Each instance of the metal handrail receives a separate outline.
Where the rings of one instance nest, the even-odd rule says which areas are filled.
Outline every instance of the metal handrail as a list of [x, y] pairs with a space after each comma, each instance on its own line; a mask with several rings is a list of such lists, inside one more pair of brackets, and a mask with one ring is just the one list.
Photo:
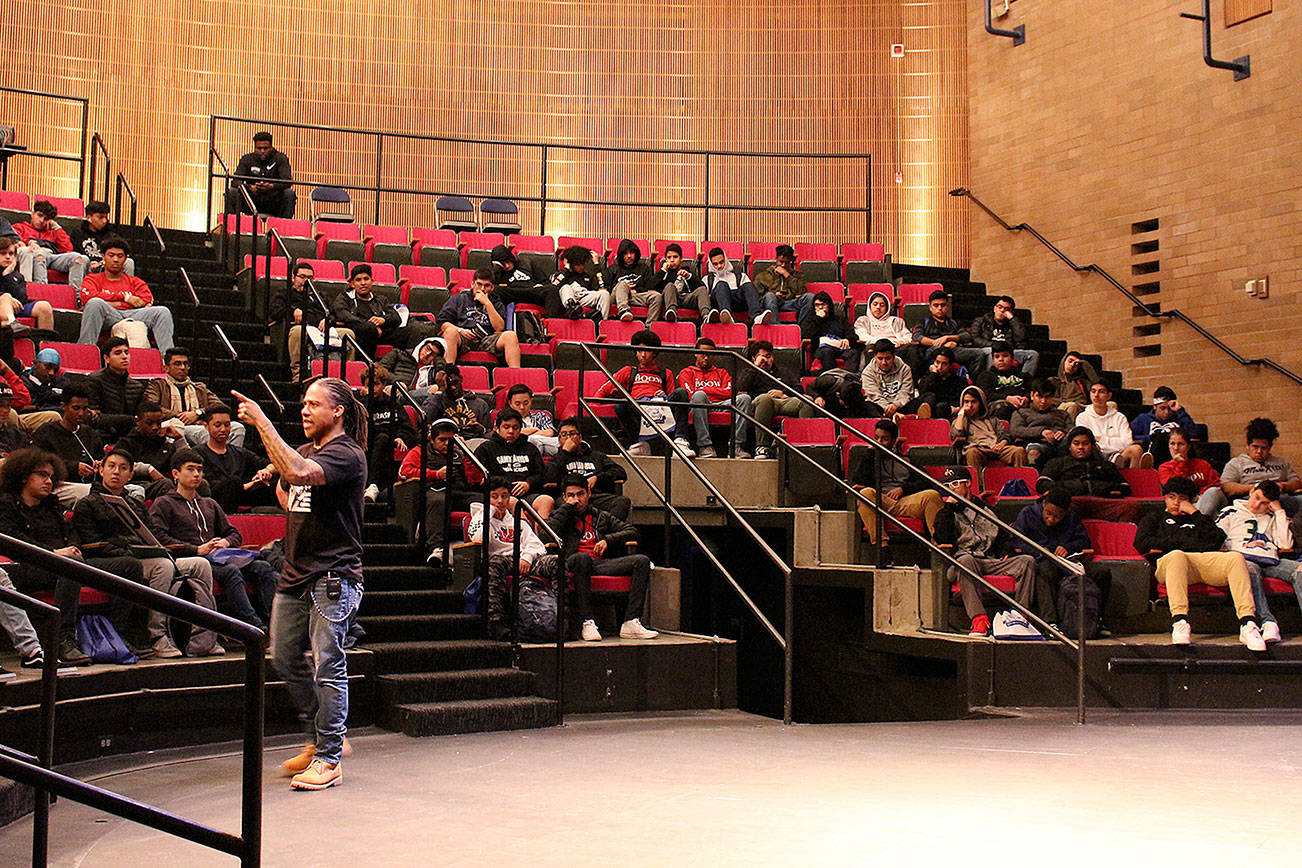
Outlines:
[[1010, 224], [994, 212], [967, 188], [957, 188], [948, 192], [951, 196], [968, 198], [1004, 229], [1010, 231], [1026, 231], [1064, 263], [1078, 273], [1093, 273], [1103, 278], [1147, 316], [1154, 319], [1178, 319], [1241, 365], [1247, 367], [1268, 367], [1297, 384], [1302, 386], [1302, 377], [1268, 357], [1248, 358], [1235, 351], [1192, 318], [1179, 309], [1162, 310], [1151, 307], [1097, 264], [1079, 265], [1028, 223]]
[[200, 318], [197, 309], [201, 302], [186, 269], [182, 266], [178, 270], [184, 287], [194, 308], [190, 317], [190, 348], [195, 349], [198, 326]]
[[262, 386], [264, 391], [275, 405], [277, 409], [278, 419], [283, 421], [285, 409], [285, 405], [279, 398], [263, 374], [259, 373], [255, 378]]
[[150, 228], [160, 249], [160, 253], [166, 253], [166, 245], [163, 240], [160, 231], [150, 215], [146, 215], [142, 222], [144, 226]]
[[[449, 449], [448, 458], [448, 475], [445, 500], [445, 511], [450, 525], [451, 497], [450, 481], [451, 477], [451, 466], [454, 460], [456, 448], [462, 450], [463, 460], [468, 458], [483, 476], [483, 509], [486, 521], [491, 508], [488, 480], [492, 474], [485, 464], [478, 458], [459, 434], [454, 433]], [[490, 541], [488, 533], [484, 533], [482, 541], [481, 564], [481, 585], [483, 596], [483, 620], [487, 633], [488, 614], [487, 597], [489, 580], [488, 567], [490, 556]], [[445, 529], [445, 558], [450, 549], [450, 527]], [[450, 567], [450, 560], [445, 560], [445, 567]], [[422, 486], [425, 481], [422, 477]]]
[[[513, 514], [513, 546], [512, 569], [513, 578], [512, 595], [512, 646], [518, 649], [519, 591], [522, 577], [519, 573], [522, 511], [528, 511], [534, 519], [534, 525], [545, 530], [555, 543], [558, 550], [558, 562], [555, 580], [557, 597], [556, 654], [554, 681], [554, 692], [557, 704], [557, 725], [563, 725], [564, 707], [564, 684], [563, 677], [566, 628], [564, 597], [567, 587], [566, 571], [561, 552], [564, 546], [562, 538], [538, 512], [524, 498], [517, 498]], [[486, 512], [482, 521], [481, 534], [487, 536], [490, 516]]]
[[[306, 278], [304, 288], [323, 311], [323, 375], [329, 376], [329, 362], [331, 351], [331, 335], [335, 327], [332, 309], [327, 304], [315, 285], [313, 278]], [[308, 377], [308, 344], [306, 330], [309, 324], [304, 310], [304, 321], [299, 324], [302, 330], [300, 337], [300, 383], [305, 383]], [[339, 377], [344, 379], [346, 350], [341, 339], [349, 335], [341, 332]], [[292, 276], [287, 272], [286, 293], [292, 283]], [[293, 324], [289, 323], [288, 328], [292, 328]]]
[[138, 204], [136, 196], [124, 174], [120, 171], [116, 175], [114, 213], [121, 223], [122, 190], [125, 189], [130, 202], [130, 225], [136, 225], [137, 208]]
[[101, 200], [107, 204], [110, 198], [109, 193], [112, 174], [111, 166], [112, 161], [104, 139], [98, 131], [92, 135], [90, 142], [89, 166], [89, 179], [87, 187], [88, 198], [95, 198], [95, 191], [97, 170], [97, 152], [102, 152], [104, 160], [104, 192]]
[[[243, 641], [245, 648], [245, 693], [240, 836], [226, 833], [48, 769], [52, 749], [57, 643], [50, 634], [43, 674], [42, 740], [47, 738], [46, 722], [50, 727], [42, 758], [25, 757], [16, 751], [0, 751], [0, 774], [38, 789], [33, 848], [33, 865], [45, 865], [45, 843], [48, 839], [48, 794], [52, 793], [199, 844], [239, 857], [246, 868], [261, 864], [262, 777], [266, 635], [261, 629], [170, 595], [0, 533], [0, 554], [22, 563], [28, 563], [150, 610]], [[0, 598], [48, 617], [47, 610], [34, 608], [28, 598], [17, 600], [6, 591]]]
[[[266, 239], [266, 250], [264, 256], [264, 297], [266, 305], [263, 311], [269, 311], [272, 298], [271, 276], [272, 246], [273, 240], [277, 246], [277, 256], [282, 257], [286, 260], [286, 292], [292, 281], [292, 272], [296, 265], [296, 259], [288, 254], [286, 245], [275, 227], [267, 227], [265, 235]], [[256, 307], [256, 288], [257, 284], [256, 267], [254, 267], [251, 280], [250, 302]], [[251, 262], [256, 264], [257, 254], [255, 248]], [[300, 339], [301, 348], [306, 348], [306, 341]], [[300, 325], [306, 327], [306, 321]], [[301, 357], [300, 364], [304, 361]]]
[[232, 360], [232, 383], [240, 383], [239, 375], [240, 361], [239, 355], [226, 335], [220, 324], [213, 323], [212, 328], [225, 347]]
[[7, 189], [8, 167], [8, 157], [23, 155], [79, 163], [79, 172], [77, 194], [79, 198], [90, 190], [86, 182], [88, 140], [87, 135], [88, 127], [89, 99], [33, 89], [7, 86], [0, 86], [0, 92], [20, 94], [47, 98], [60, 101], [76, 103], [81, 106], [81, 121], [78, 139], [80, 153], [76, 155], [39, 151], [13, 147], [0, 148], [0, 189]]

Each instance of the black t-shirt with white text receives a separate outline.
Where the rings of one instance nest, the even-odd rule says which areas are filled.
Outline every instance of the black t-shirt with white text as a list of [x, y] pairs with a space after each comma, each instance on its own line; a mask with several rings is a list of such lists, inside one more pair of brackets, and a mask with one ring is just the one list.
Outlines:
[[326, 480], [321, 486], [293, 485], [289, 487], [286, 533], [284, 541], [285, 560], [279, 590], [285, 592], [298, 592], [315, 579], [329, 572], [354, 583], [362, 580], [362, 546], [363, 496], [367, 474], [366, 455], [359, 445], [346, 435], [339, 435], [318, 450], [311, 442], [298, 448], [298, 453], [322, 466]]

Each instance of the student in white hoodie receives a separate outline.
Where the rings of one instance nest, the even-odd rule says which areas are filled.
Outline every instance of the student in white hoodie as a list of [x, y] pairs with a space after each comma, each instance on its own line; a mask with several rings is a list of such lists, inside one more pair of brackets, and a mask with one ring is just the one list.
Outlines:
[[1144, 452], [1142, 445], [1134, 442], [1130, 424], [1126, 417], [1108, 403], [1111, 399], [1111, 391], [1105, 382], [1099, 381], [1089, 387], [1090, 406], [1085, 408], [1076, 418], [1075, 424], [1087, 428], [1094, 434], [1097, 446], [1105, 458], [1124, 468], [1152, 467], [1152, 456]]
[[1246, 563], [1262, 637], [1269, 645], [1281, 641], [1281, 635], [1276, 618], [1270, 610], [1262, 578], [1269, 577], [1290, 583], [1302, 605], [1302, 564], [1296, 560], [1280, 557], [1280, 552], [1293, 549], [1293, 539], [1288, 519], [1279, 499], [1282, 491], [1275, 481], [1261, 481], [1252, 488], [1247, 498], [1236, 501], [1222, 510], [1217, 517], [1217, 524], [1226, 534], [1226, 549], [1242, 554]]
[[709, 323], [734, 323], [733, 310], [739, 311], [744, 306], [753, 324], [765, 324], [778, 321], [776, 316], [762, 309], [759, 295], [753, 283], [729, 261], [721, 247], [713, 247], [708, 254], [708, 267], [703, 278], [713, 300], [714, 308], [706, 317]]
[[[889, 339], [896, 349], [912, 344], [912, 335], [902, 318], [890, 314], [890, 300], [883, 292], [873, 292], [869, 297], [866, 314], [857, 318], [853, 324], [854, 331], [861, 342], [871, 347], [880, 339]], [[865, 370], [872, 362], [872, 356], [865, 356], [863, 366]]]
[[[500, 641], [509, 635], [512, 613], [508, 613], [509, 581], [515, 572], [514, 557], [515, 523], [512, 509], [514, 502], [510, 492], [510, 483], [503, 476], [491, 476], [487, 482], [490, 488], [488, 613], [490, 633]], [[550, 583], [555, 574], [557, 556], [547, 554], [545, 547], [530, 525], [526, 514], [520, 525], [520, 550], [518, 566], [521, 577], [531, 574]], [[483, 541], [483, 502], [470, 503], [470, 518], [466, 539], [477, 544]]]

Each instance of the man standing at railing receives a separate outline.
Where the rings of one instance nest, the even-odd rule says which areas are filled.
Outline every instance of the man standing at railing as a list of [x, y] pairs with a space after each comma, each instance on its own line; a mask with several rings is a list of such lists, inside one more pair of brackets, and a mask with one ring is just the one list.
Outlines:
[[[300, 710], [300, 718], [314, 738], [298, 756], [281, 764], [294, 789], [321, 790], [342, 783], [341, 760], [348, 748], [344, 737], [348, 706], [348, 673], [343, 643], [350, 620], [362, 597], [362, 543], [363, 493], [366, 483], [366, 412], [344, 380], [329, 378], [315, 381], [303, 395], [301, 415], [303, 431], [310, 441], [296, 450], [287, 444], [257, 403], [234, 391], [240, 419], [258, 430], [273, 465], [282, 477], [277, 493], [287, 516], [281, 583], [273, 605], [271, 629], [271, 658]], [[304, 656], [310, 650], [316, 672]]]
[[239, 191], [240, 186], [246, 187], [259, 213], [287, 219], [294, 218], [296, 206], [296, 192], [291, 184], [292, 174], [289, 158], [273, 147], [273, 138], [270, 132], [260, 131], [253, 136], [253, 151], [244, 155], [236, 167], [231, 187], [225, 193], [225, 213], [247, 213], [247, 204]]

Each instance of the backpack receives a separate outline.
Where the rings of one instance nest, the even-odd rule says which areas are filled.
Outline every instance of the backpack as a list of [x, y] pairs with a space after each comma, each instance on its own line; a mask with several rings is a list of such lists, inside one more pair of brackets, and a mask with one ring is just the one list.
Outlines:
[[[1099, 587], [1089, 576], [1078, 576], [1073, 574], [1064, 578], [1059, 585], [1059, 604], [1060, 628], [1063, 634], [1073, 639], [1079, 639], [1083, 631], [1086, 639], [1094, 638], [1099, 630], [1101, 594]], [[1084, 631], [1078, 623], [1079, 609], [1079, 601], [1083, 588], [1084, 600]]]
[[463, 614], [478, 615], [483, 613], [485, 604], [484, 593], [484, 583], [481, 575], [476, 574], [462, 592], [463, 604]]
[[96, 614], [86, 614], [79, 617], [77, 627], [77, 643], [81, 650], [97, 663], [134, 664], [139, 660], [138, 656], [131, 652], [111, 622], [105, 616]]
[[1018, 478], [1014, 478], [1005, 482], [999, 493], [998, 497], [1031, 497], [1032, 493], [1025, 480]]
[[[217, 635], [208, 629], [196, 628], [188, 622], [169, 616], [165, 624], [166, 633], [176, 647], [190, 656], [203, 656], [209, 654], [217, 644]], [[177, 573], [168, 592], [176, 598], [216, 611], [216, 605], [211, 589], [198, 582], [193, 577]]]
[[515, 310], [514, 315], [514, 329], [520, 343], [534, 343], [545, 342], [547, 334], [546, 329], [538, 316], [531, 311], [523, 311]]
[[530, 575], [521, 578], [518, 593], [518, 635], [520, 640], [530, 642], [551, 642], [556, 640], [558, 618], [556, 594], [552, 587]]

